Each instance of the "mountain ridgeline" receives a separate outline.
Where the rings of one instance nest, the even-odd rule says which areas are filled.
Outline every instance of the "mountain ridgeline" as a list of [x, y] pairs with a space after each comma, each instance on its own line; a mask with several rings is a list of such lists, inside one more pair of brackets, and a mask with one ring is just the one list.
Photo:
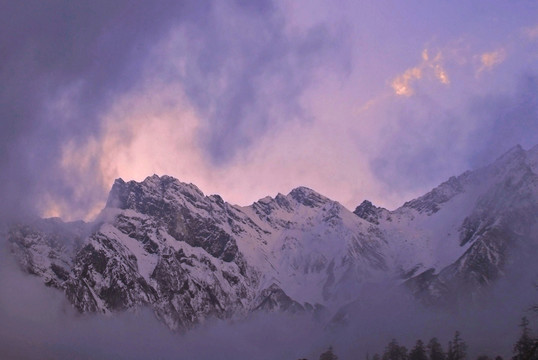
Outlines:
[[538, 249], [538, 146], [526, 151], [517, 146], [488, 166], [451, 178], [428, 193], [391, 212], [366, 200], [352, 212], [338, 203], [304, 187], [295, 188], [289, 194], [263, 198], [248, 207], [231, 205], [217, 195], [205, 196], [195, 185], [183, 183], [169, 176], [151, 176], [140, 182], [115, 180], [105, 207], [94, 223], [64, 222], [57, 218], [45, 219], [12, 226], [8, 234], [9, 247], [23, 270], [41, 278], [46, 285], [62, 290], [71, 304], [81, 312], [110, 313], [147, 306], [172, 330], [185, 330], [210, 318], [240, 318], [257, 311], [308, 313], [323, 319], [362, 297], [365, 284], [388, 283], [405, 288], [422, 303], [434, 306], [450, 305], [478, 298], [489, 291], [513, 264], [520, 266], [532, 261]]

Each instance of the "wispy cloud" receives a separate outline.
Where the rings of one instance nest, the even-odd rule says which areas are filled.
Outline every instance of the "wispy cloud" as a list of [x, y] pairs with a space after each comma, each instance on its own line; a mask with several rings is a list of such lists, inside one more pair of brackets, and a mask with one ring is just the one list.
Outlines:
[[490, 70], [502, 63], [503, 63], [507, 56], [506, 51], [502, 48], [493, 51], [484, 53], [479, 56], [480, 62], [480, 66], [478, 70], [478, 73], [488, 70]]
[[538, 25], [535, 26], [522, 28], [522, 31], [524, 36], [530, 40], [537, 40], [538, 38]]
[[434, 70], [436, 78], [443, 84], [448, 85], [450, 82], [449, 78], [446, 71], [438, 64], [437, 63], [434, 67]]
[[396, 95], [406, 96], [410, 96], [414, 94], [413, 83], [427, 76], [432, 77], [441, 83], [447, 85], [450, 83], [449, 76], [443, 66], [441, 52], [438, 52], [435, 57], [432, 58], [429, 53], [428, 49], [423, 49], [421, 56], [422, 60], [420, 64], [414, 67], [406, 69], [403, 74], [399, 75], [392, 81], [391, 86]]
[[403, 95], [408, 96], [413, 95], [414, 92], [410, 84], [415, 80], [422, 78], [422, 72], [421, 67], [414, 67], [409, 69], [408, 69], [401, 75], [395, 78], [392, 83], [392, 87], [396, 95]]

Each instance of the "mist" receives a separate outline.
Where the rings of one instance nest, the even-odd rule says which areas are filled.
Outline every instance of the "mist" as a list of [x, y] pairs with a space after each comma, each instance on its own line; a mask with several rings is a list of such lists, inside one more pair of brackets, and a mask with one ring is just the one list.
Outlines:
[[108, 315], [94, 314], [81, 314], [75, 311], [65, 298], [62, 292], [45, 286], [40, 279], [23, 272], [10, 254], [6, 243], [2, 241], [0, 269], [0, 354], [6, 359], [33, 359], [37, 358], [66, 359], [240, 359], [315, 359], [331, 345], [340, 359], [363, 359], [376, 353], [382, 353], [390, 340], [395, 339], [410, 350], [418, 338], [426, 342], [436, 336], [444, 348], [456, 331], [460, 331], [463, 339], [468, 345], [468, 358], [472, 359], [479, 355], [511, 357], [513, 345], [519, 336], [518, 325], [522, 316], [527, 316], [531, 321], [531, 328], [535, 328], [536, 316], [529, 309], [537, 303], [538, 293], [533, 284], [538, 276], [538, 265], [522, 273], [514, 272], [499, 282], [482, 302], [454, 309], [440, 309], [422, 306], [401, 287], [387, 284], [365, 286], [359, 299], [346, 307], [344, 312], [326, 321], [319, 321], [308, 315], [294, 315], [278, 313], [255, 313], [244, 319], [220, 320], [211, 319], [184, 333], [173, 332], [156, 319], [151, 310], [143, 308]]
[[68, 303], [61, 291], [47, 287], [37, 278], [22, 272], [10, 257], [3, 255], [0, 270], [0, 282], [2, 289], [0, 293], [0, 353], [3, 359], [113, 359], [245, 359], [249, 358], [264, 359], [291, 359], [307, 356], [310, 350], [318, 351], [317, 343], [323, 343], [324, 334], [319, 326], [310, 318], [303, 316], [266, 315], [258, 314], [245, 320], [231, 321], [210, 320], [185, 334], [171, 332], [163, 323], [159, 322], [149, 309], [138, 309], [133, 312], [116, 313], [108, 316], [97, 314], [79, 314]]

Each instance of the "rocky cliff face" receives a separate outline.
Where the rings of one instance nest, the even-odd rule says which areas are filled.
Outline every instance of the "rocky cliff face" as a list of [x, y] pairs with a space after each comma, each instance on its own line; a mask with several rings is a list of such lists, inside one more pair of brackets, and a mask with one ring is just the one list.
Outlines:
[[407, 282], [413, 292], [428, 303], [453, 302], [464, 293], [468, 297], [474, 297], [482, 292], [503, 275], [507, 265], [517, 261], [521, 267], [535, 261], [538, 248], [538, 174], [536, 170], [537, 152], [538, 146], [527, 152], [518, 146], [507, 153], [491, 165], [453, 179], [451, 184], [445, 183], [440, 187], [450, 185], [458, 191], [449, 191], [453, 196], [443, 202], [456, 202], [460, 198], [468, 198], [467, 207], [461, 210], [464, 217], [454, 229], [458, 235], [457, 240], [460, 247], [465, 250], [462, 255], [446, 267], [427, 272]]
[[216, 195], [206, 196], [194, 185], [182, 183], [168, 176], [153, 176], [140, 183], [117, 180], [112, 188], [106, 207], [94, 223], [63, 223], [58, 219], [44, 219], [29, 225], [13, 226], [9, 235], [12, 250], [25, 270], [43, 278], [46, 284], [63, 290], [71, 303], [82, 312], [112, 312], [148, 306], [172, 329], [183, 330], [210, 317], [224, 318], [243, 316], [252, 311], [317, 311], [325, 305], [339, 304], [357, 296], [357, 276], [368, 277], [370, 273], [386, 270], [387, 266], [379, 252], [382, 242], [367, 232], [369, 225], [338, 204], [306, 188], [297, 188], [286, 196], [280, 194], [273, 198], [265, 198], [248, 207], [232, 206]]
[[152, 176], [139, 183], [119, 179], [114, 183], [105, 208], [95, 222], [88, 224], [82, 222], [64, 223], [58, 219], [46, 219], [12, 227], [8, 235], [12, 251], [25, 271], [41, 277], [46, 284], [64, 291], [70, 302], [81, 312], [115, 312], [147, 306], [172, 329], [184, 330], [211, 317], [223, 318], [240, 317], [253, 311], [322, 312], [336, 309], [360, 297], [363, 284], [384, 281], [406, 285], [420, 300], [430, 304], [458, 301], [459, 297], [479, 294], [503, 274], [514, 253], [521, 250], [530, 255], [538, 248], [538, 146], [528, 151], [516, 147], [491, 165], [450, 179], [424, 196], [408, 202], [398, 209], [389, 211], [365, 201], [352, 213], [341, 205], [307, 188], [300, 187], [285, 195], [264, 198], [247, 207], [232, 206], [217, 195], [205, 196], [195, 185], [182, 183], [168, 176]]

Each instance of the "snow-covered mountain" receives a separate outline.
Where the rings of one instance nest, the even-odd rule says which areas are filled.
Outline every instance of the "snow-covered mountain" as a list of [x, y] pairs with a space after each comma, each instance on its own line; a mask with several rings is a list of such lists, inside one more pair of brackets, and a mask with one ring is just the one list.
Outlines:
[[518, 146], [489, 166], [452, 178], [426, 194], [391, 212], [365, 201], [352, 212], [341, 205], [305, 187], [296, 188], [288, 194], [264, 198], [247, 207], [231, 205], [217, 195], [205, 196], [195, 185], [182, 183], [169, 176], [151, 176], [140, 182], [116, 180], [104, 210], [94, 223], [65, 223], [58, 219], [41, 219], [32, 223], [13, 226], [8, 236], [12, 251], [25, 271], [40, 276], [47, 285], [61, 289], [72, 304], [82, 312], [111, 312], [148, 306], [172, 329], [185, 329], [210, 317], [224, 318], [241, 317], [253, 311], [330, 312], [360, 297], [364, 284], [387, 282], [403, 285], [425, 303], [447, 302], [469, 294], [475, 296], [501, 276], [517, 250], [531, 255], [538, 247], [538, 146], [526, 152]]

